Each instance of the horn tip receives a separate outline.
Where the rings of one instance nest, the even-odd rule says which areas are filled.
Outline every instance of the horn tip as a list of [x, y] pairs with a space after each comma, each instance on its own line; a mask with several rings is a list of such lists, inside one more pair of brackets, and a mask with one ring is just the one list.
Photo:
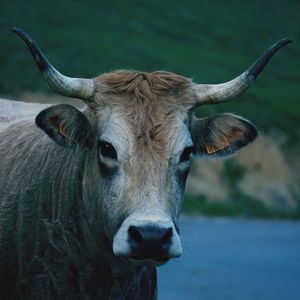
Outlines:
[[290, 38], [286, 37], [281, 39], [276, 43], [269, 48], [248, 70], [248, 75], [251, 80], [255, 79], [261, 72], [266, 65], [274, 54], [281, 48], [286, 45], [294, 41]]
[[31, 36], [24, 30], [21, 28], [17, 27], [13, 27], [11, 30], [21, 38], [28, 44], [28, 42], [32, 40]]
[[276, 43], [280, 46], [280, 47], [290, 43], [293, 42], [293, 39], [289, 38], [290, 37], [286, 37], [281, 39]]
[[12, 27], [11, 30], [15, 33], [19, 31], [21, 29], [17, 27]]
[[11, 27], [12, 32], [17, 33], [15, 34], [19, 35], [27, 33], [21, 28], [17, 27], [13, 27], [12, 29]]
[[15, 33], [26, 43], [38, 67], [41, 72], [43, 72], [49, 68], [49, 64], [46, 58], [43, 54], [39, 47], [33, 39], [29, 33], [22, 29], [17, 27], [13, 27], [12, 30]]
[[20, 28], [16, 27], [12, 27], [11, 30], [14, 32], [18, 31]]

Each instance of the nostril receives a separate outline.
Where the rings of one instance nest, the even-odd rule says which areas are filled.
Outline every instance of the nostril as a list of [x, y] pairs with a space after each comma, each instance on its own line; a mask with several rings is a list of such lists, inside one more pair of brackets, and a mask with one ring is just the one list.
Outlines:
[[128, 230], [128, 234], [129, 236], [130, 242], [133, 246], [137, 246], [142, 243], [143, 239], [143, 236], [138, 227], [134, 226], [130, 226]]
[[154, 226], [137, 226], [131, 225], [128, 229], [128, 240], [134, 252], [139, 253], [145, 255], [151, 256], [151, 254], [156, 255], [163, 253], [168, 251], [172, 242], [173, 231], [172, 227], [168, 228], [161, 228]]
[[170, 246], [171, 242], [172, 234], [173, 236], [172, 228], [168, 228], [164, 234], [161, 241], [161, 244], [163, 248], [168, 248]]

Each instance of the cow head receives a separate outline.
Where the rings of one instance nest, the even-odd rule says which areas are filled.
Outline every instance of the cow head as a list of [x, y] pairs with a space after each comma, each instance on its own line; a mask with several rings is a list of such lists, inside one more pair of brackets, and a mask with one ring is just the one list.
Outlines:
[[231, 114], [221, 114], [210, 118], [199, 119], [194, 116], [193, 111], [196, 107], [205, 104], [221, 103], [241, 94], [255, 79], [272, 56], [279, 48], [288, 43], [290, 39], [283, 39], [267, 50], [256, 63], [238, 77], [226, 83], [208, 85], [195, 83], [191, 80], [171, 73], [163, 72], [148, 73], [129, 71], [118, 71], [106, 74], [93, 79], [70, 78], [59, 73], [48, 61], [32, 38], [21, 29], [13, 29], [17, 34], [22, 37], [27, 44], [46, 82], [57, 92], [66, 96], [79, 98], [85, 101], [87, 107], [83, 112], [67, 104], [53, 106], [41, 112], [36, 119], [36, 124], [42, 129], [57, 143], [65, 147], [81, 147], [86, 149], [91, 163], [87, 165], [88, 180], [95, 190], [92, 194], [97, 196], [108, 236], [112, 243], [113, 253], [117, 256], [122, 256], [141, 262], [150, 261], [155, 264], [162, 264], [171, 258], [180, 256], [182, 251], [178, 227], [178, 219], [187, 177], [190, 166], [190, 155], [212, 157], [227, 157], [254, 140], [257, 134], [255, 127], [244, 118]]

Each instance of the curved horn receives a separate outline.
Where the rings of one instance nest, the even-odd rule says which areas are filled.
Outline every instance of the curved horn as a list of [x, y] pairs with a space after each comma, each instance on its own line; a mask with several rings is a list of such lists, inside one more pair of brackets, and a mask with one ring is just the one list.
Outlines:
[[215, 104], [229, 101], [231, 99], [239, 95], [248, 88], [260, 73], [271, 58], [280, 48], [289, 43], [293, 41], [288, 38], [284, 38], [279, 41], [264, 52], [259, 59], [244, 72], [239, 76], [230, 81], [224, 83], [218, 84], [195, 84], [195, 88], [197, 96], [197, 101], [196, 105], [207, 104]]
[[13, 32], [15, 33], [23, 39], [27, 45], [44, 79], [53, 90], [62, 95], [69, 97], [79, 98], [83, 100], [87, 100], [93, 96], [95, 90], [94, 83], [93, 79], [72, 78], [63, 75], [52, 66], [48, 61], [46, 57], [42, 52], [37, 44], [29, 34], [25, 31], [19, 28], [12, 28]]

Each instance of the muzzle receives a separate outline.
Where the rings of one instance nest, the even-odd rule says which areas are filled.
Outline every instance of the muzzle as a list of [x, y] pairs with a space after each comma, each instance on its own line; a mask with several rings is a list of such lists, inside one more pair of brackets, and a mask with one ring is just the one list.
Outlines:
[[166, 262], [171, 258], [178, 257], [182, 255], [182, 248], [179, 235], [173, 223], [168, 216], [165, 215], [145, 216], [133, 214], [124, 221], [114, 237], [113, 244], [113, 253], [117, 256], [121, 256], [126, 257], [137, 262], [151, 262], [157, 265], [160, 265]]

